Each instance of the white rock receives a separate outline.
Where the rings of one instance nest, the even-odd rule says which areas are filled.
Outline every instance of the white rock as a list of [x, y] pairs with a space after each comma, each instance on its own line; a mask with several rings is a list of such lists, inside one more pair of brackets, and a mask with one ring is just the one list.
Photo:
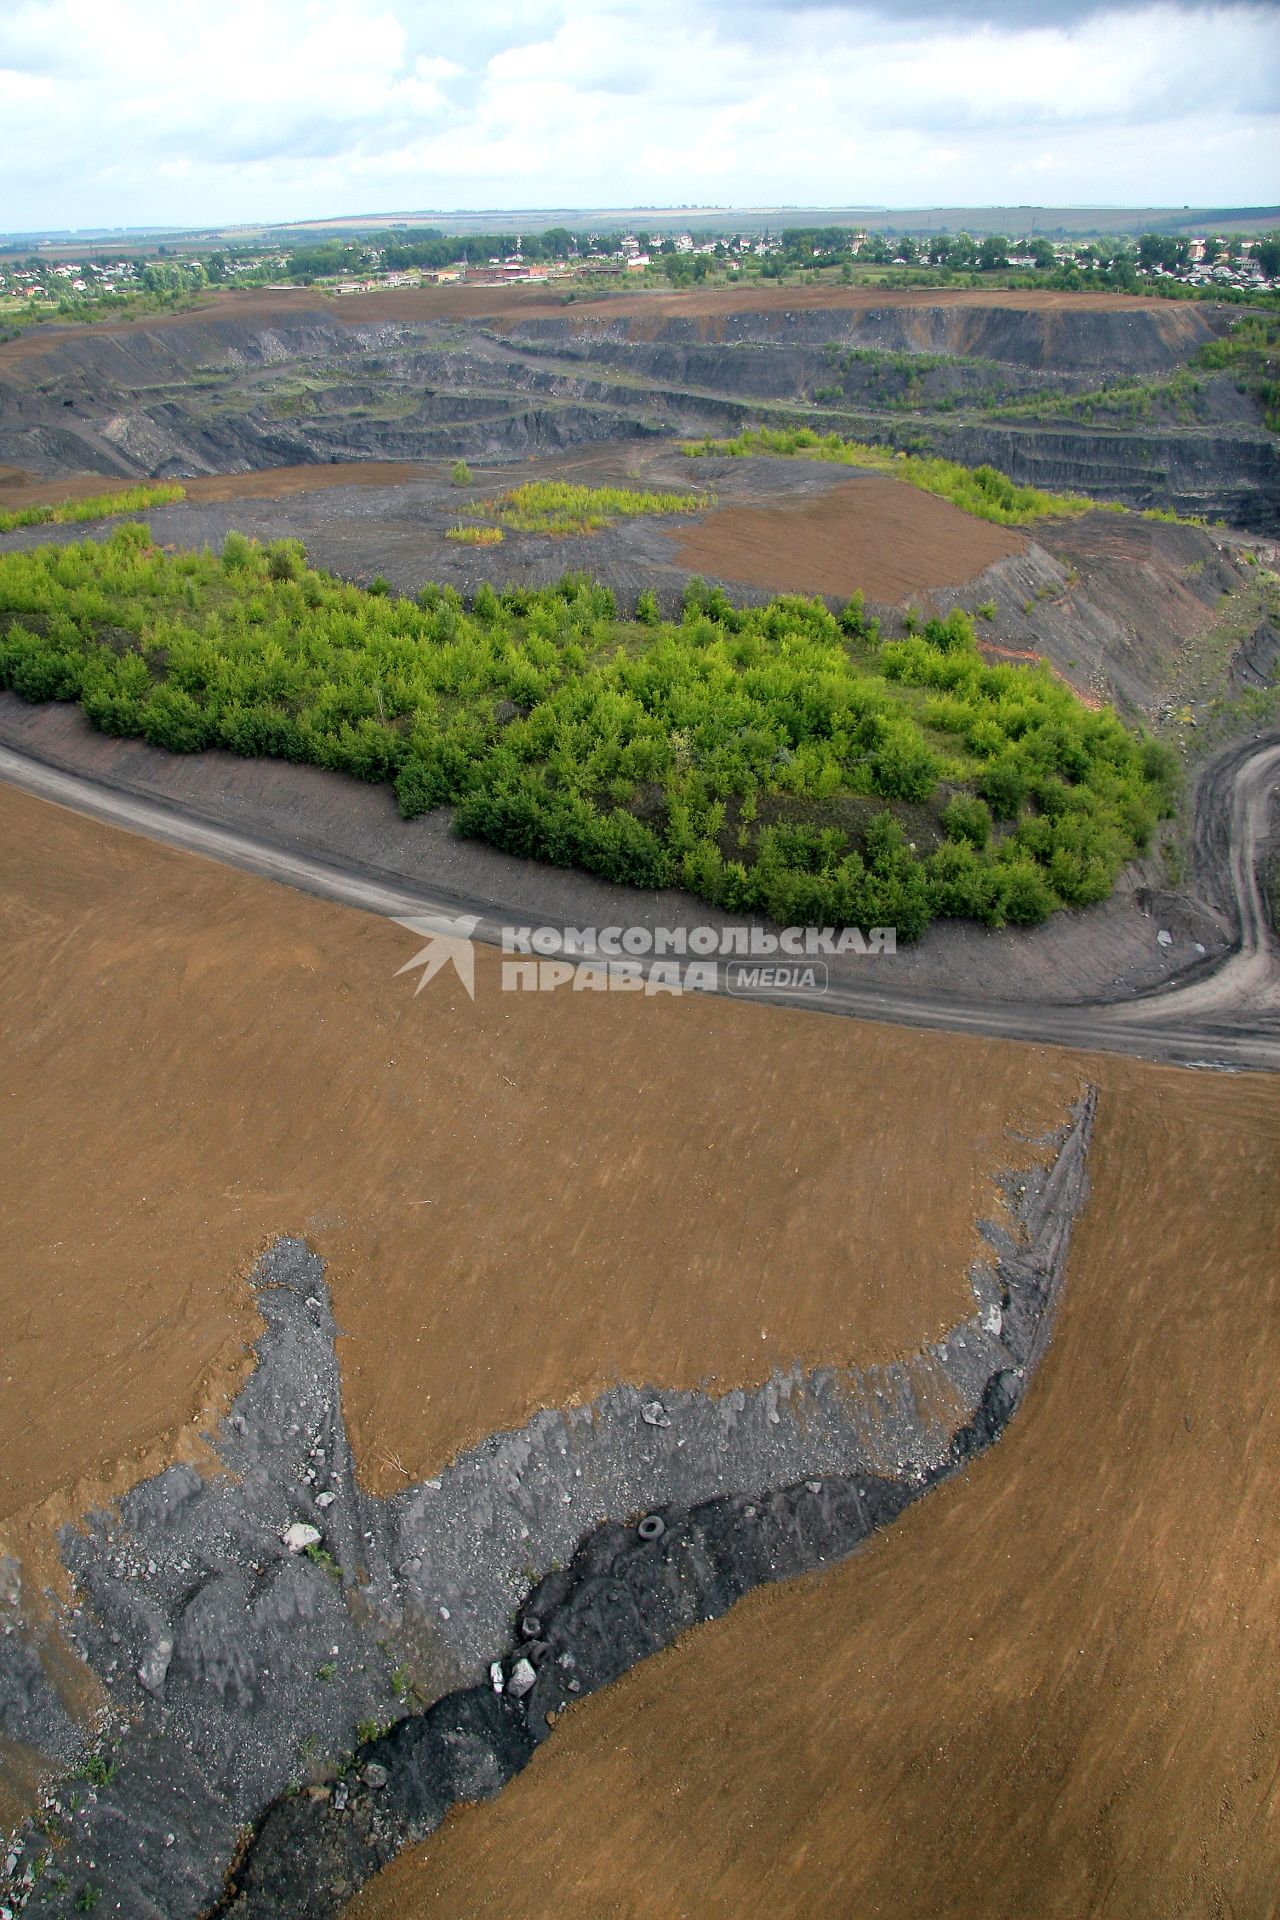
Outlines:
[[1170, 947], [1173, 943], [1173, 937], [1170, 931], [1162, 929], [1157, 932], [1156, 937], [1158, 944], [1165, 948]]
[[285, 1529], [280, 1537], [290, 1553], [297, 1554], [302, 1552], [307, 1548], [320, 1543], [322, 1536], [319, 1529], [307, 1523], [295, 1522]]
[[490, 1665], [489, 1670], [490, 1680], [495, 1693], [502, 1693], [504, 1688], [504, 1676], [501, 1662], [495, 1660]]
[[327, 1491], [321, 1493], [316, 1496], [316, 1505], [323, 1510], [327, 1508], [334, 1503], [337, 1497], [332, 1491]]
[[141, 1685], [150, 1693], [159, 1694], [163, 1690], [174, 1647], [173, 1638], [167, 1635], [161, 1635], [149, 1646], [137, 1671], [137, 1677]]
[[985, 1331], [993, 1335], [999, 1335], [1002, 1328], [1002, 1311], [998, 1304], [991, 1303], [984, 1308], [981, 1317], [981, 1323]]
[[655, 1400], [643, 1405], [641, 1409], [641, 1417], [646, 1424], [656, 1427], [669, 1427], [672, 1423], [661, 1401]]
[[527, 1658], [522, 1657], [515, 1662], [505, 1684], [505, 1691], [512, 1698], [521, 1698], [532, 1690], [536, 1681], [535, 1669]]

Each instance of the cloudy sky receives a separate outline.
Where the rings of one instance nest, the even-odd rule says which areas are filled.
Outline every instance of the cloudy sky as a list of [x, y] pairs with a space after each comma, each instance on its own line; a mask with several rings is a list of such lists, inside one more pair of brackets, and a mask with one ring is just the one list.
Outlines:
[[170, 0], [0, 0], [0, 230], [276, 220], [413, 209], [686, 205], [1269, 204], [1280, 200], [1280, 0], [1251, 5], [1117, 4], [1111, 0], [880, 0], [824, 5], [805, 0], [386, 0], [226, 0], [189, 9]]

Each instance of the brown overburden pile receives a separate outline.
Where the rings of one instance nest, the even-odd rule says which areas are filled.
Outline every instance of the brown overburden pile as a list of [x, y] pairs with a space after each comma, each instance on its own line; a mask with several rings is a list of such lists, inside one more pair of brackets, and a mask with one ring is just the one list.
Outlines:
[[360, 1918], [736, 1914], [948, 1916], [1266, 1914], [1274, 1900], [1280, 1569], [1273, 1491], [1280, 1465], [1276, 1161], [1280, 1084], [693, 999], [497, 993], [495, 956], [480, 953], [474, 1004], [450, 974], [417, 995], [397, 971], [418, 943], [401, 929], [108, 829], [0, 789], [0, 897], [6, 950], [0, 1150], [11, 1173], [0, 1219], [4, 1540], [44, 1570], [54, 1521], [185, 1452], [245, 1367], [256, 1320], [243, 1276], [268, 1238], [304, 1233], [330, 1264], [349, 1424], [363, 1478], [382, 1492], [426, 1475], [470, 1440], [620, 1379], [668, 1384], [759, 1382], [779, 1364], [880, 1361], [915, 1348], [972, 1309], [965, 1276], [999, 1168], [1027, 1164], [1087, 1081], [1100, 1086], [1087, 1209], [1077, 1226], [1055, 1338], [1021, 1412], [997, 1447], [850, 1561], [814, 1579], [757, 1594], [566, 1716], [529, 1769], [492, 1805], [460, 1814], [361, 1896]]
[[911, 594], [966, 583], [998, 561], [1026, 550], [1025, 535], [969, 516], [946, 501], [887, 478], [866, 475], [796, 503], [731, 506], [709, 514], [675, 534], [679, 564], [693, 571], [768, 591], [848, 596], [860, 590], [873, 601], [894, 603]]
[[547, 1406], [589, 1400], [617, 1380], [685, 1387], [763, 1383], [777, 1366], [876, 1363], [912, 1352], [973, 1310], [965, 1271], [982, 1246], [975, 1222], [1000, 1209], [992, 1175], [1042, 1152], [1025, 1141], [1059, 1125], [1082, 1077], [1064, 1058], [709, 999], [499, 992], [497, 954], [479, 949], [474, 1004], [451, 971], [414, 996], [415, 977], [396, 977], [422, 940], [395, 925], [157, 846], [0, 787], [0, 904], [8, 968], [0, 1036], [0, 1154], [23, 1178], [9, 1182], [0, 1219], [0, 1307], [8, 1333], [0, 1389], [0, 1518], [174, 1444], [243, 1367], [256, 1323], [244, 1277], [263, 1244], [284, 1233], [305, 1236], [330, 1265], [349, 1426], [365, 1482], [382, 1493], [431, 1474], [460, 1449]]
[[492, 1805], [453, 1816], [433, 1842], [402, 1858], [351, 1907], [353, 1920], [449, 1920], [749, 1915], [1025, 1920], [1025, 1916], [1262, 1916], [1276, 1912], [1280, 1691], [1274, 1636], [1280, 1601], [1276, 1482], [1280, 1467], [1280, 1407], [1273, 1387], [1280, 1322], [1280, 1227], [1273, 1174], [1280, 1137], [1280, 1083], [1264, 1077], [1235, 1080], [1101, 1059], [1088, 1065], [1102, 1089], [1090, 1162], [1092, 1195], [1076, 1231], [1054, 1341], [1017, 1419], [995, 1449], [839, 1569], [784, 1588], [758, 1590], [731, 1613], [570, 1712], [530, 1767]]

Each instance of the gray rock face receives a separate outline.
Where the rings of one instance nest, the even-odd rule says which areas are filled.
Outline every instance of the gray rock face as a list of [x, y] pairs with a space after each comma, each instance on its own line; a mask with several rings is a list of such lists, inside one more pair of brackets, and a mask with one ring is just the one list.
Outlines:
[[1233, 653], [1230, 664], [1230, 683], [1233, 690], [1260, 689], [1273, 685], [1280, 662], [1280, 632], [1269, 619], [1263, 619], [1248, 639]]
[[[1228, 327], [1232, 310], [1199, 303], [1175, 314], [1128, 307], [1065, 314], [939, 301], [937, 305], [743, 310], [721, 316], [713, 340], [699, 319], [668, 315], [658, 326], [597, 310], [506, 319], [350, 322], [323, 306], [248, 320], [226, 310], [109, 336], [94, 329], [51, 340], [48, 354], [12, 365], [0, 381], [0, 459], [49, 473], [87, 470], [164, 477], [360, 459], [518, 458], [590, 442], [735, 430], [758, 419], [762, 400], [820, 409], [824, 423], [861, 438], [892, 436], [914, 417], [925, 425], [933, 451], [973, 464], [991, 460], [1020, 482], [1085, 491], [1133, 506], [1168, 505], [1265, 532], [1280, 525], [1280, 452], [1253, 405], [1224, 380], [1204, 422], [1156, 421], [1141, 428], [958, 419], [954, 407], [1080, 392], [1109, 377], [1165, 374]], [[288, 378], [319, 376], [309, 413], [292, 407]], [[868, 354], [919, 357], [920, 367], [869, 361]]]
[[[277, 1242], [254, 1274], [264, 1322], [255, 1369], [215, 1439], [226, 1472], [207, 1480], [183, 1465], [157, 1475], [62, 1540], [81, 1598], [65, 1629], [115, 1703], [118, 1736], [56, 1854], [66, 1884], [47, 1909], [70, 1912], [86, 1887], [102, 1889], [110, 1912], [175, 1920], [209, 1910], [245, 1829], [277, 1803], [230, 1899], [235, 1912], [335, 1913], [343, 1897], [409, 1838], [432, 1829], [455, 1798], [494, 1792], [525, 1759], [569, 1697], [593, 1690], [693, 1622], [721, 1612], [750, 1587], [843, 1555], [999, 1433], [1017, 1406], [1046, 1337], [1072, 1220], [1081, 1199], [1093, 1096], [1059, 1137], [1051, 1166], [1008, 1185], [1016, 1234], [985, 1226], [992, 1259], [973, 1268], [974, 1315], [910, 1360], [868, 1370], [778, 1374], [762, 1387], [719, 1396], [619, 1386], [588, 1408], [547, 1412], [466, 1452], [438, 1477], [381, 1502], [357, 1486], [343, 1423], [332, 1317], [321, 1261], [298, 1241]], [[68, 1747], [17, 1623], [0, 1645], [0, 1708], [53, 1758]], [[33, 1832], [25, 1839], [15, 1878], [47, 1849]], [[315, 1784], [342, 1775], [334, 1795]]]
[[14, 1560], [0, 1557], [0, 1740], [68, 1765], [84, 1752], [84, 1735], [66, 1707], [51, 1672], [56, 1660], [49, 1630], [31, 1627], [25, 1616], [21, 1570]]

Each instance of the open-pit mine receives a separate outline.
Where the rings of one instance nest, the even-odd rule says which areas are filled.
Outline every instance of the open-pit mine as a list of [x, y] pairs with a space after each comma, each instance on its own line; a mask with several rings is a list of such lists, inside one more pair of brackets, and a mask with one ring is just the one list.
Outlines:
[[[0, 1913], [377, 1920], [858, 1914], [988, 1920], [1274, 1913], [1280, 1764], [1276, 1156], [1280, 1141], [1280, 456], [1255, 394], [1206, 356], [1240, 321], [1232, 306], [1140, 296], [779, 286], [605, 295], [445, 286], [334, 297], [306, 288], [222, 297], [164, 316], [31, 329], [0, 346], [0, 1324]], [[808, 952], [814, 964], [732, 973], [727, 960]], [[1140, 388], [1132, 416], [1089, 397]]]

